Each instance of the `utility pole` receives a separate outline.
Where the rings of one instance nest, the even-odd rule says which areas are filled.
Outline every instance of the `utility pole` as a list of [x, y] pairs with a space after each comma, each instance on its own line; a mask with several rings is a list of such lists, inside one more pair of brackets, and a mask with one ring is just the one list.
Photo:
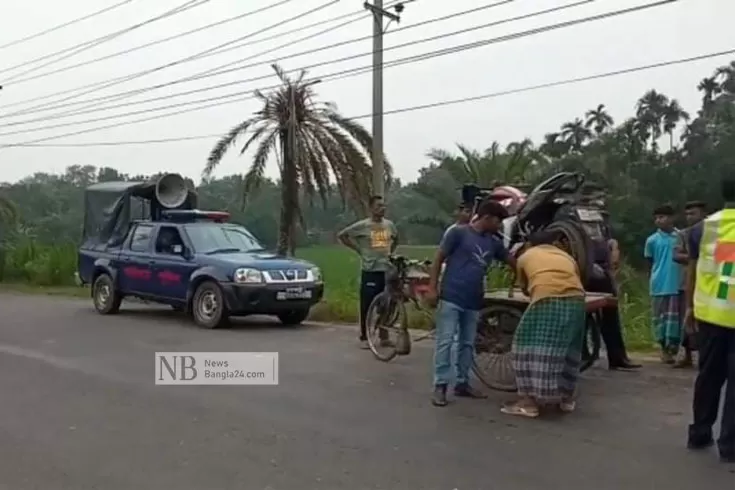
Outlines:
[[373, 162], [373, 195], [384, 196], [384, 179], [383, 120], [383, 50], [384, 18], [387, 17], [391, 21], [400, 22], [400, 14], [404, 8], [402, 3], [398, 3], [394, 7], [396, 14], [383, 10], [383, 0], [374, 0], [373, 4], [365, 2], [363, 7], [372, 13], [374, 22], [373, 31], [373, 101], [372, 108]]

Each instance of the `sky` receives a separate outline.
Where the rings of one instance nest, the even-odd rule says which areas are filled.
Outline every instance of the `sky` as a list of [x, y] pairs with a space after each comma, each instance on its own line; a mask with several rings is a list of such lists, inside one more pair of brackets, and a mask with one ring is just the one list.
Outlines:
[[[270, 63], [277, 62], [287, 71], [308, 67], [308, 77], [325, 78], [316, 88], [320, 100], [334, 102], [345, 117], [368, 115], [372, 112], [372, 80], [369, 73], [329, 81], [328, 74], [371, 65], [373, 23], [363, 7], [363, 0], [292, 0], [258, 13], [136, 51], [54, 73], [44, 74], [109, 55], [279, 3], [285, 0], [209, 0], [194, 8], [153, 22], [145, 22], [184, 4], [185, 0], [133, 0], [98, 16], [10, 46], [6, 44], [113, 5], [123, 0], [29, 0], [4, 3], [0, 17], [0, 172], [0, 181], [12, 182], [37, 172], [62, 172], [69, 165], [109, 166], [130, 174], [148, 174], [161, 171], [179, 172], [198, 181], [209, 152], [218, 136], [259, 109], [251, 91], [278, 84]], [[384, 111], [509, 90], [734, 49], [731, 21], [735, 16], [733, 0], [680, 0], [643, 10], [520, 37], [384, 70]], [[699, 81], [735, 58], [731, 55], [578, 83], [511, 94], [463, 103], [384, 116], [385, 151], [402, 181], [415, 180], [431, 147], [455, 151], [457, 143], [481, 150], [497, 141], [502, 145], [528, 137], [538, 143], [544, 135], [602, 103], [618, 122], [633, 115], [636, 100], [652, 87], [679, 101], [692, 115], [700, 107]], [[391, 22], [384, 37], [385, 63], [411, 56], [656, 2], [652, 0], [493, 0], [417, 0], [406, 3], [399, 25]], [[1, 147], [45, 139], [35, 144], [56, 145], [140, 141], [210, 135], [203, 139], [153, 144], [72, 147], [37, 146]], [[251, 159], [234, 148], [216, 170], [216, 177], [245, 172]], [[156, 108], [238, 93], [242, 95], [210, 101], [228, 103], [139, 123], [134, 120], [202, 106], [204, 102], [149, 112]], [[146, 23], [80, 52], [49, 54]], [[426, 21], [499, 2], [496, 6], [430, 24]], [[209, 70], [232, 69], [229, 73], [182, 82], [184, 78]], [[229, 86], [144, 103], [140, 101], [224, 84]], [[491, 23], [495, 25], [426, 42], [420, 40]], [[222, 53], [212, 49], [245, 36], [241, 46]], [[360, 40], [298, 57], [293, 54], [354, 39]], [[340, 16], [344, 18], [291, 34], [280, 33]], [[300, 39], [352, 19], [350, 24], [307, 40]], [[570, 8], [516, 20], [511, 19], [566, 5]], [[215, 54], [184, 62], [179, 61], [211, 49]], [[143, 75], [113, 84], [108, 81], [148, 71]], [[274, 178], [278, 171], [274, 161], [266, 173]], [[351, 56], [355, 59], [334, 63], [325, 62]], [[370, 117], [359, 120], [371, 130]], [[95, 87], [71, 91], [97, 82]], [[53, 108], [53, 104], [77, 104]]]

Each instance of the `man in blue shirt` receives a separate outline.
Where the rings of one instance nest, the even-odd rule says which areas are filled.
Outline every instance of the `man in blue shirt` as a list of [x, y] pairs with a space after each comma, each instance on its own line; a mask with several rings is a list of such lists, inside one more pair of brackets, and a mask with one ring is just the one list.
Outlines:
[[657, 230], [646, 240], [644, 254], [650, 265], [650, 293], [653, 305], [652, 322], [657, 341], [660, 345], [662, 362], [673, 365], [675, 356], [679, 348], [681, 336], [681, 321], [679, 289], [681, 282], [681, 268], [674, 260], [679, 235], [673, 225], [674, 209], [670, 206], [666, 205], [658, 208], [654, 211], [654, 219]]
[[437, 300], [437, 284], [442, 266], [446, 261], [436, 315], [436, 341], [434, 361], [434, 393], [431, 402], [436, 406], [445, 406], [447, 402], [446, 393], [451, 373], [451, 349], [455, 333], [459, 339], [456, 365], [456, 382], [454, 392], [457, 397], [484, 398], [483, 394], [469, 386], [469, 372], [473, 359], [475, 337], [479, 318], [479, 311], [482, 307], [484, 298], [484, 281], [489, 265], [495, 260], [511, 263], [515, 262], [507, 253], [501, 241], [496, 235], [503, 221], [508, 215], [507, 211], [499, 202], [485, 201], [480, 206], [470, 225], [451, 228], [443, 237], [432, 265], [428, 299]]

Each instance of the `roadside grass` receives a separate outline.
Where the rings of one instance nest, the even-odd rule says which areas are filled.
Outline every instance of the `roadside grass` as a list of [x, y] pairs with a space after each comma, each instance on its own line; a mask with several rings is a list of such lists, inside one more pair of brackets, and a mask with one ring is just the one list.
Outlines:
[[[76, 269], [76, 249], [72, 246], [54, 246], [42, 245], [28, 241], [6, 250], [4, 260], [0, 266], [0, 276], [6, 280], [0, 283], [0, 291], [10, 291], [18, 293], [89, 298], [89, 289], [75, 286], [73, 276]], [[352, 252], [338, 245], [325, 245], [300, 249], [296, 252], [298, 257], [312, 262], [321, 268], [325, 282], [325, 298], [312, 309], [311, 319], [317, 321], [355, 323], [358, 317], [358, 295], [360, 268], [359, 258]], [[648, 286], [644, 277], [632, 269], [625, 266], [619, 276], [620, 294], [619, 306], [625, 331], [626, 344], [632, 351], [650, 351], [653, 347], [649, 318]], [[399, 248], [398, 253], [416, 259], [432, 258], [435, 250], [434, 246], [405, 246]], [[506, 271], [498, 268], [490, 272], [487, 283], [489, 289], [506, 287], [510, 285], [510, 278]], [[410, 328], [423, 329], [428, 328], [431, 322], [430, 317], [408, 309]]]

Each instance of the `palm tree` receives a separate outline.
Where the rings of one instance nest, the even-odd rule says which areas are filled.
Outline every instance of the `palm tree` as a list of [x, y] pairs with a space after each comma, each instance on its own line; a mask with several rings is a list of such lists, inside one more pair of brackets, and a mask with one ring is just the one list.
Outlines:
[[552, 158], [560, 158], [569, 151], [569, 144], [561, 139], [561, 133], [557, 132], [553, 132], [551, 133], [547, 133], [544, 137], [544, 143], [539, 148], [540, 152]]
[[668, 134], [670, 139], [670, 149], [673, 149], [674, 145], [673, 132], [680, 121], [688, 121], [690, 116], [680, 105], [676, 99], [671, 99], [668, 105], [665, 107], [663, 115], [663, 131]]
[[646, 128], [650, 138], [652, 138], [652, 147], [656, 149], [657, 141], [662, 136], [662, 126], [664, 114], [669, 104], [669, 98], [653, 89], [644, 94], [637, 103], [636, 108], [636, 115], [639, 120]]
[[703, 93], [702, 102], [703, 108], [705, 111], [711, 107], [713, 103], [715, 97], [721, 93], [722, 89], [719, 83], [716, 81], [715, 77], [706, 77], [700, 81], [697, 89]]
[[593, 129], [597, 136], [600, 136], [604, 131], [613, 126], [614, 122], [613, 118], [609, 115], [605, 109], [605, 104], [599, 104], [596, 109], [593, 109], [586, 112], [585, 117], [586, 117], [585, 126], [588, 129]]
[[592, 135], [591, 131], [587, 128], [582, 120], [576, 117], [575, 121], [564, 123], [561, 128], [561, 136], [565, 142], [567, 142], [572, 150], [581, 151], [584, 144]]
[[[264, 174], [268, 157], [275, 156], [280, 170], [281, 204], [278, 253], [294, 253], [297, 221], [305, 228], [300, 198], [303, 192], [310, 201], [318, 194], [325, 207], [332, 177], [342, 198], [357, 212], [363, 214], [367, 211], [367, 202], [371, 192], [371, 169], [372, 137], [363, 126], [340, 115], [334, 105], [315, 101], [314, 86], [319, 80], [305, 80], [306, 73], [303, 69], [297, 78], [292, 79], [275, 63], [273, 68], [281, 82], [281, 86], [267, 94], [257, 90], [253, 93], [263, 106], [250, 118], [238, 124], [219, 140], [211, 151], [203, 175], [209, 177], [227, 151], [246, 133], [251, 132], [240, 150], [241, 155], [257, 142], [253, 160], [244, 178], [244, 194], [246, 198], [250, 192], [256, 190], [264, 180]], [[386, 183], [391, 181], [391, 168], [386, 160]]]

